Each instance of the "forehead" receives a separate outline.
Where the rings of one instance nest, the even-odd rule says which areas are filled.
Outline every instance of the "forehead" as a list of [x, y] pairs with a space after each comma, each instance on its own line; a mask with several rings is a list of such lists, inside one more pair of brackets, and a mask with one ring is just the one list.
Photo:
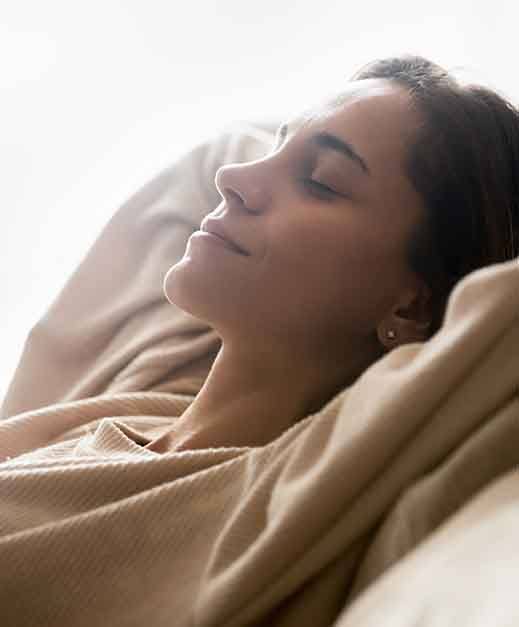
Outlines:
[[381, 113], [401, 114], [410, 110], [410, 99], [404, 88], [388, 80], [382, 79], [366, 79], [350, 82], [339, 92], [328, 96], [311, 107], [302, 111], [292, 120], [295, 125], [305, 125], [312, 121], [316, 122], [337, 119], [348, 116], [354, 113], [362, 112], [368, 115], [378, 109], [379, 118]]
[[347, 83], [345, 87], [338, 93], [328, 97], [320, 104], [324, 107], [328, 106], [335, 108], [345, 105], [363, 102], [365, 103], [370, 101], [374, 98], [385, 98], [405, 100], [406, 92], [404, 88], [389, 80], [385, 79], [365, 79]]

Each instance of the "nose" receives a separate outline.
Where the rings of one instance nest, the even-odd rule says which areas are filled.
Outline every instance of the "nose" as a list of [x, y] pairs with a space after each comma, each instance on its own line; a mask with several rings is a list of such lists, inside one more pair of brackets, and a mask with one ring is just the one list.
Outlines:
[[249, 162], [251, 163], [228, 164], [220, 167], [217, 171], [215, 177], [215, 184], [222, 197], [225, 201], [227, 206], [252, 212], [259, 212], [264, 208], [267, 201], [267, 189], [260, 173], [259, 162]]

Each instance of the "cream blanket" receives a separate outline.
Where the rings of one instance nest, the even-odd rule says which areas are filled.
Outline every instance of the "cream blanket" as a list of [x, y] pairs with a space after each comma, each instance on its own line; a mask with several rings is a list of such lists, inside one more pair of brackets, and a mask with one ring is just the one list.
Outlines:
[[72, 627], [86, 626], [334, 626], [339, 627], [471, 625], [489, 626], [519, 624], [519, 601], [514, 590], [519, 572], [519, 264], [515, 261], [478, 270], [459, 282], [451, 295], [444, 326], [430, 341], [399, 347], [374, 364], [352, 385], [331, 399], [322, 410], [301, 420], [268, 445], [248, 448], [219, 448], [160, 454], [141, 446], [169, 428], [197, 394], [221, 344], [213, 330], [166, 301], [161, 284], [167, 269], [182, 256], [188, 236], [220, 201], [212, 180], [219, 164], [261, 157], [270, 145], [272, 126], [241, 126], [199, 145], [136, 194], [116, 212], [44, 316], [31, 331], [2, 407], [0, 428], [0, 625], [4, 626]]

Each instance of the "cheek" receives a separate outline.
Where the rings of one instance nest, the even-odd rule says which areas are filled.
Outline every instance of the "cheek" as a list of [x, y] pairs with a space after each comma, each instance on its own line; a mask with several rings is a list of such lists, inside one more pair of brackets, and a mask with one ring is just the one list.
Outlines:
[[327, 322], [332, 323], [343, 318], [346, 310], [350, 324], [362, 325], [386, 311], [390, 306], [399, 279], [401, 262], [395, 246], [378, 231], [362, 229], [345, 229], [343, 225], [342, 231], [329, 232], [301, 241], [301, 246], [293, 252], [289, 271], [293, 276], [295, 284], [300, 286], [300, 297], [314, 303], [317, 309], [321, 309], [321, 315], [328, 318]]
[[355, 279], [361, 282], [365, 276], [368, 281], [370, 275], [381, 270], [387, 262], [390, 253], [383, 238], [364, 222], [354, 223], [352, 219], [348, 224], [343, 220], [336, 223], [321, 224], [316, 221], [279, 232], [275, 240], [275, 247], [273, 251], [273, 259], [282, 275], [298, 277], [301, 283], [331, 281], [346, 279]]
[[347, 229], [342, 223], [338, 228], [297, 228], [284, 238], [281, 232], [276, 240], [276, 246], [272, 248], [268, 266], [271, 279], [277, 285], [280, 298], [295, 302], [299, 305], [313, 303], [317, 306], [333, 309], [337, 303], [354, 300], [358, 302], [365, 293], [373, 289], [374, 285], [387, 268], [388, 262], [387, 253], [371, 233], [358, 229]]
[[[391, 254], [386, 245], [387, 242], [372, 229], [363, 224], [358, 225], [341, 223], [337, 228], [319, 232], [317, 230], [306, 239], [306, 246], [301, 248], [301, 257], [299, 261], [310, 271], [314, 270], [319, 273], [321, 279], [339, 280], [345, 278], [360, 282], [364, 279], [368, 280], [374, 274], [384, 269]], [[309, 259], [315, 263], [308, 264]]]

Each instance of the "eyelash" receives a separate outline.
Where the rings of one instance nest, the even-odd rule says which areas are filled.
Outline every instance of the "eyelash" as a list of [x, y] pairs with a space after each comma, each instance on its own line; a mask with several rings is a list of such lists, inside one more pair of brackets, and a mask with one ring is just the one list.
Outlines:
[[313, 194], [317, 193], [322, 194], [329, 198], [331, 196], [335, 196], [338, 194], [334, 190], [319, 182], [312, 179], [302, 179], [302, 184], [306, 187], [310, 187]]

